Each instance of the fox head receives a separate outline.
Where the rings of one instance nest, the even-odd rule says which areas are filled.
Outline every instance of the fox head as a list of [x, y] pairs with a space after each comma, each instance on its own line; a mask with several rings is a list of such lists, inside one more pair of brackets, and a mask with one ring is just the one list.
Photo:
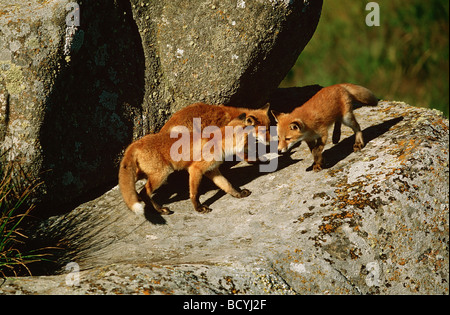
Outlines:
[[[243, 129], [247, 128], [247, 130], [251, 131], [246, 133], [247, 137], [248, 136], [249, 133], [251, 133], [254, 137], [258, 139], [262, 138], [265, 139], [265, 133], [264, 133], [260, 135], [258, 131], [260, 124], [257, 118], [252, 114], [247, 114], [243, 113], [239, 115], [239, 116], [228, 123], [227, 126], [230, 126], [234, 128], [239, 127]], [[246, 142], [248, 137], [244, 138]]]
[[291, 114], [280, 113], [275, 111], [271, 111], [277, 123], [278, 143], [278, 150], [280, 153], [284, 153], [290, 150], [296, 143], [301, 142], [304, 137], [306, 130], [305, 124], [298, 118], [293, 117]]
[[[228, 137], [229, 141], [233, 143], [233, 154], [242, 154], [245, 152], [247, 152], [249, 140], [249, 135], [251, 135], [254, 140], [258, 138], [261, 142], [261, 138], [265, 139], [265, 134], [265, 128], [259, 128], [259, 123], [257, 119], [254, 115], [242, 113], [241, 115], [229, 122], [225, 128], [225, 137]], [[258, 130], [259, 130], [260, 129], [264, 130], [261, 134]], [[228, 127], [229, 132], [230, 133], [226, 132]]]
[[246, 117], [246, 126], [254, 126], [256, 130], [255, 135], [255, 139], [256, 137], [260, 143], [267, 144], [270, 142], [270, 122], [269, 111], [270, 103], [268, 103], [262, 107], [258, 109], [252, 110], [248, 110]]

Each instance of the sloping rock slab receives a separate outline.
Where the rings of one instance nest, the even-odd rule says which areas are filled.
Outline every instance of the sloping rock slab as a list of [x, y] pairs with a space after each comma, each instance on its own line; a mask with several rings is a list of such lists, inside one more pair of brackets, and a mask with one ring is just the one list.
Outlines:
[[234, 183], [253, 191], [250, 197], [238, 200], [226, 195], [204, 182], [205, 193], [201, 198], [214, 210], [206, 215], [195, 213], [187, 196], [187, 177], [175, 177], [159, 190], [157, 198], [170, 206], [175, 214], [162, 217], [152, 213], [146, 218], [137, 217], [126, 208], [116, 187], [98, 199], [81, 205], [66, 215], [51, 218], [42, 224], [38, 237], [52, 239], [66, 250], [59, 260], [63, 274], [66, 262], [74, 261], [81, 267], [79, 286], [67, 287], [67, 275], [8, 279], [0, 289], [4, 293], [62, 293], [75, 294], [106, 293], [179, 293], [314, 294], [448, 294], [449, 269], [448, 250], [449, 233], [448, 214], [449, 192], [449, 122], [435, 111], [412, 107], [403, 103], [382, 101], [378, 107], [367, 107], [356, 110], [356, 115], [362, 127], [367, 145], [360, 153], [351, 152], [354, 138], [349, 128], [343, 128], [343, 140], [335, 146], [328, 143], [325, 154], [327, 168], [318, 173], [311, 171], [312, 158], [305, 144], [296, 148], [293, 155], [278, 158], [278, 171], [271, 173], [260, 173], [258, 165], [241, 164], [223, 172]]

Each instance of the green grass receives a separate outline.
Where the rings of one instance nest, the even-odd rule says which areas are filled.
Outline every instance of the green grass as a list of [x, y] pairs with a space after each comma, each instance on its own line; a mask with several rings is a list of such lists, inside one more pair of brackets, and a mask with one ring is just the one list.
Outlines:
[[22, 246], [27, 238], [23, 233], [21, 226], [24, 220], [29, 214], [33, 207], [30, 203], [30, 195], [37, 186], [35, 183], [25, 184], [21, 183], [16, 179], [20, 177], [25, 178], [23, 173], [18, 167], [0, 164], [0, 277], [23, 275], [23, 273], [32, 275], [27, 265], [31, 263], [43, 260], [45, 255], [36, 251], [29, 251], [25, 253], [22, 252]]
[[439, 109], [448, 117], [449, 109], [449, 2], [442, 0], [421, 1], [417, 0], [386, 0], [376, 1], [380, 7], [380, 27], [368, 27], [365, 23], [366, 16], [369, 12], [364, 9], [368, 1], [342, 0], [324, 0], [322, 16], [315, 34], [280, 87], [299, 86], [318, 84], [325, 86], [345, 82], [350, 82], [368, 87], [379, 97], [384, 99], [404, 101], [412, 105]]

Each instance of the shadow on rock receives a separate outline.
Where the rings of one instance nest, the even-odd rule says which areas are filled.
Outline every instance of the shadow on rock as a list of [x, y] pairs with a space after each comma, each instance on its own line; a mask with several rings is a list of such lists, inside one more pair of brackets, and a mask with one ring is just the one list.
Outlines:
[[[260, 169], [260, 163], [256, 163], [254, 164], [249, 164], [248, 166], [232, 168], [223, 172], [227, 179], [237, 188], [244, 188], [246, 184], [247, 184], [260, 177], [271, 173], [261, 172]], [[302, 160], [293, 159], [291, 156], [294, 152], [278, 157], [278, 167], [275, 171], [279, 171], [285, 168]], [[205, 204], [209, 206], [222, 197], [227, 194], [224, 191], [218, 190], [215, 195], [204, 201], [204, 205]], [[208, 185], [208, 190], [213, 190], [218, 188], [213, 184], [209, 182]], [[230, 166], [228, 165], [224, 165], [224, 168]], [[207, 191], [202, 191], [203, 193]]]
[[[353, 135], [341, 141], [337, 144], [328, 150], [324, 151], [323, 156], [325, 162], [324, 169], [327, 169], [332, 167], [352, 153], [353, 153], [353, 145], [355, 141], [355, 136]], [[403, 117], [397, 117], [381, 123], [367, 128], [363, 130], [363, 134], [366, 145], [371, 141], [389, 131], [391, 127], [403, 120]], [[311, 171], [313, 166], [310, 166], [306, 171]]]
[[269, 101], [271, 105], [271, 109], [281, 112], [288, 113], [292, 112], [295, 108], [299, 107], [305, 103], [310, 99], [318, 92], [323, 88], [322, 86], [315, 84], [317, 85], [310, 85], [301, 87], [279, 88], [274, 91], [270, 96]]
[[[145, 80], [144, 74], [145, 60], [139, 31], [132, 17], [131, 5], [125, 1], [112, 2], [102, 1], [100, 15], [97, 8], [98, 4], [86, 3], [83, 7], [83, 27], [78, 31], [84, 34], [82, 44], [77, 51], [71, 53], [70, 63], [65, 62], [46, 100], [39, 137], [42, 148], [42, 169], [47, 171], [42, 175], [46, 192], [42, 206], [35, 212], [44, 217], [67, 213], [74, 205], [91, 200], [94, 191], [98, 191], [97, 197], [111, 189], [110, 183], [116, 184], [118, 160], [121, 152], [132, 140], [136, 117], [140, 116], [142, 103], [144, 98]], [[112, 28], [116, 36], [110, 36]]]
[[[176, 172], [170, 175], [166, 184], [154, 193], [153, 198], [157, 203], [169, 206], [175, 202], [189, 199], [189, 177], [188, 172]], [[244, 188], [245, 185], [256, 179], [270, 173], [260, 172], [260, 163], [247, 164], [246, 166], [234, 167], [239, 163], [235, 162], [227, 162], [220, 166], [221, 172], [230, 182], [235, 188]], [[204, 204], [209, 206], [226, 194], [216, 186], [209, 179], [203, 179], [198, 193], [202, 195], [212, 190], [218, 190], [213, 196], [203, 202]], [[151, 205], [147, 199], [146, 216], [147, 220], [154, 224], [166, 224], [165, 220]], [[277, 171], [287, 167], [301, 160], [292, 159], [291, 154], [278, 157], [278, 166]]]

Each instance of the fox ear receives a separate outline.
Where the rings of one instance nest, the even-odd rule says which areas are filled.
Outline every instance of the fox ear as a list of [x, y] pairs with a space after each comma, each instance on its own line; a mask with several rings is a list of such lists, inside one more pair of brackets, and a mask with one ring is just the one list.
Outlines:
[[278, 112], [274, 110], [271, 110], [271, 112], [274, 117], [276, 122], [278, 122], [278, 117], [283, 113]]
[[250, 115], [249, 116], [245, 118], [245, 124], [248, 126], [255, 126], [257, 124], [257, 120], [254, 116]]
[[270, 103], [266, 103], [263, 107], [260, 108], [260, 110], [264, 110], [264, 111], [268, 112], [270, 107]]
[[244, 121], [246, 119], [246, 115], [247, 114], [243, 113], [239, 115], [238, 118], [240, 120]]
[[292, 130], [296, 130], [300, 131], [304, 130], [305, 126], [303, 122], [300, 120], [296, 120], [294, 121], [289, 125], [289, 129]]

